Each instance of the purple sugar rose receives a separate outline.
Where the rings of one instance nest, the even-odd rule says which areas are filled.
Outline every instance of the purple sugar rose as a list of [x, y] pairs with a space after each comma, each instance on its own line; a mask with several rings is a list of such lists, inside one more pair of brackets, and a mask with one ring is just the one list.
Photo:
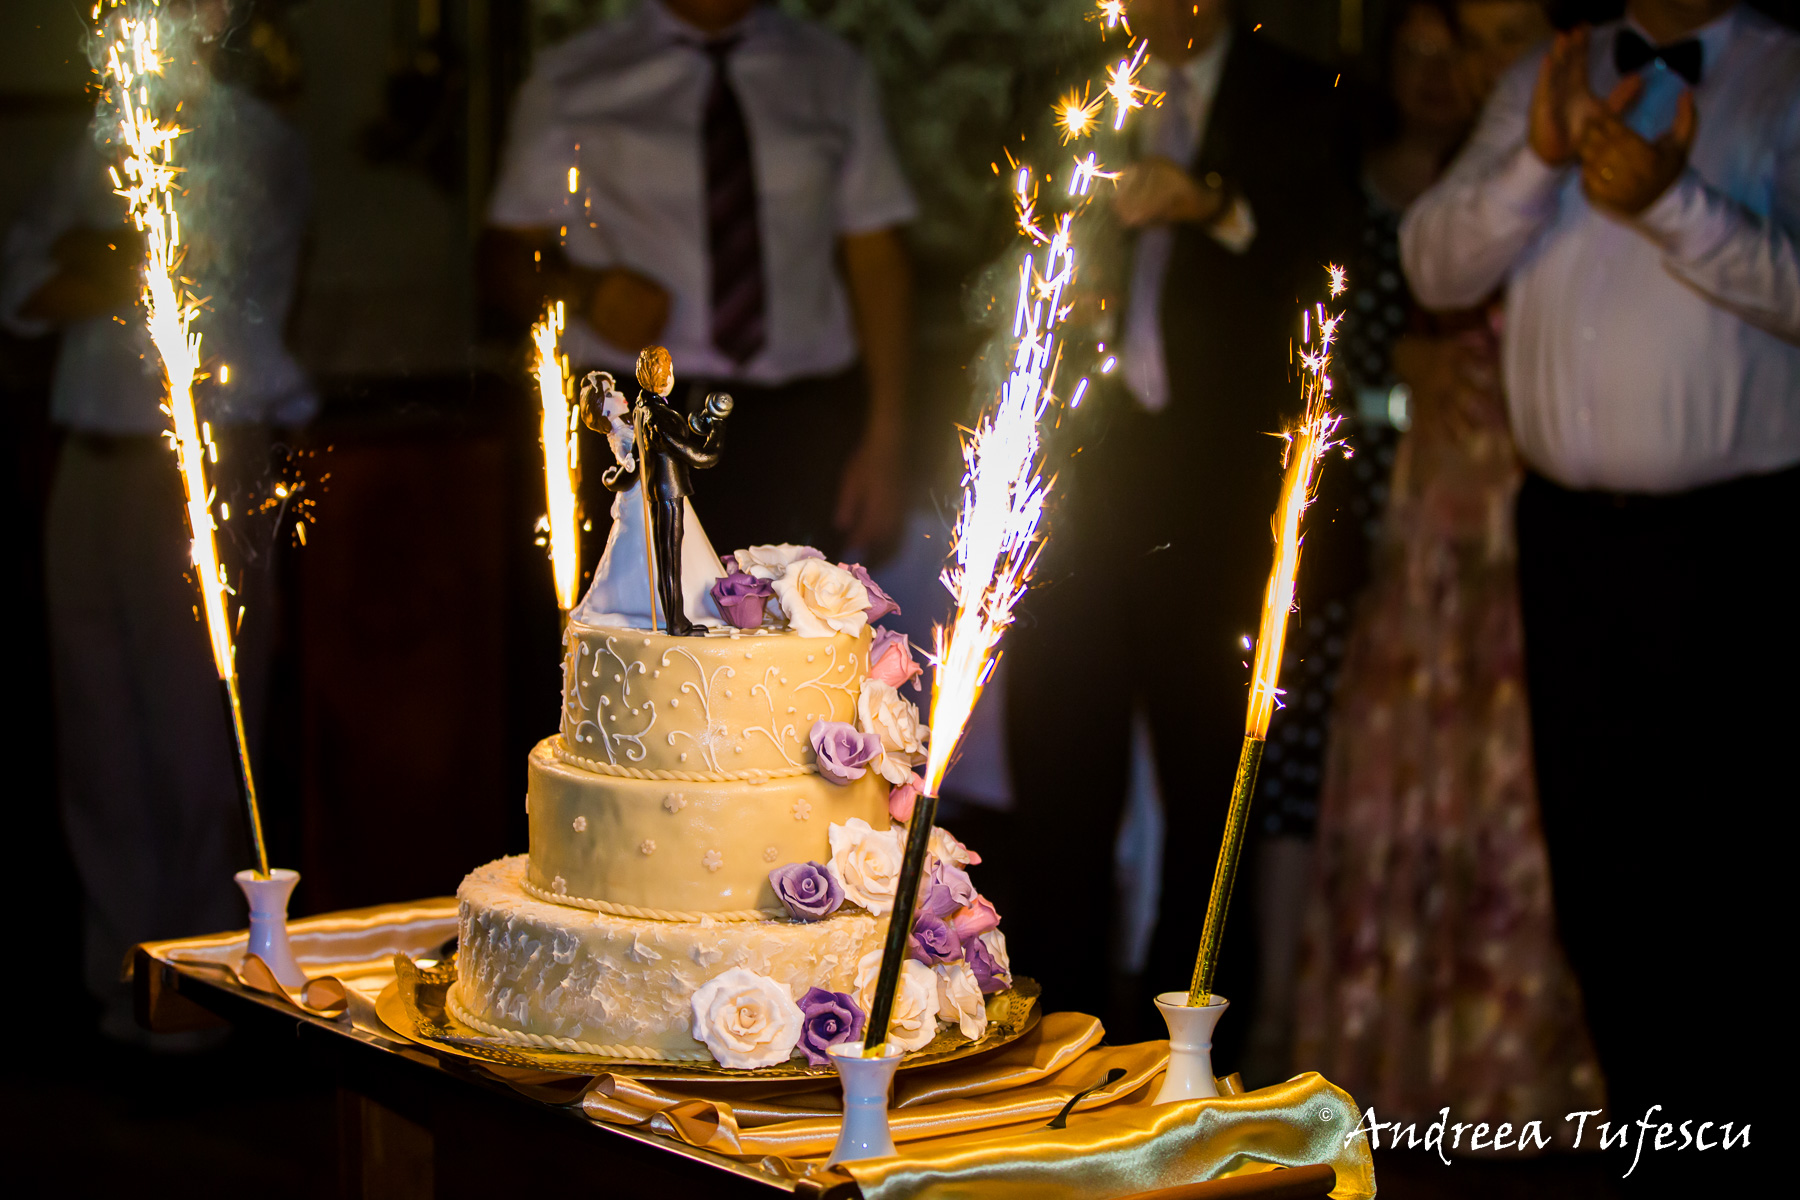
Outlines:
[[871, 603], [867, 613], [867, 621], [874, 622], [888, 615], [901, 615], [901, 609], [892, 599], [870, 576], [866, 569], [860, 564], [849, 564], [839, 563], [841, 567], [851, 573], [853, 577], [865, 587]]
[[798, 1048], [813, 1066], [828, 1065], [827, 1046], [858, 1040], [865, 1025], [866, 1017], [853, 997], [845, 993], [832, 992], [820, 987], [812, 987], [799, 999], [798, 1004], [803, 1018]]
[[957, 961], [962, 958], [964, 949], [952, 926], [942, 918], [921, 912], [915, 920], [909, 944], [909, 956], [929, 966]]
[[823, 865], [811, 861], [784, 865], [770, 872], [769, 880], [776, 895], [795, 919], [814, 922], [829, 915], [840, 907], [844, 898], [842, 887]]
[[932, 857], [928, 874], [921, 882], [917, 907], [918, 912], [946, 919], [956, 911], [975, 902], [979, 898], [966, 871]]
[[882, 755], [881, 735], [874, 733], [860, 733], [847, 722], [820, 720], [811, 728], [810, 739], [821, 775], [835, 784], [845, 785], [864, 775], [868, 764]]
[[736, 628], [745, 629], [757, 628], [762, 624], [766, 602], [774, 595], [771, 582], [734, 569], [715, 581], [710, 590], [712, 595], [725, 619]]
[[993, 994], [1006, 990], [1012, 983], [1010, 973], [1003, 969], [983, 941], [978, 937], [968, 939], [963, 944], [967, 961], [983, 994]]

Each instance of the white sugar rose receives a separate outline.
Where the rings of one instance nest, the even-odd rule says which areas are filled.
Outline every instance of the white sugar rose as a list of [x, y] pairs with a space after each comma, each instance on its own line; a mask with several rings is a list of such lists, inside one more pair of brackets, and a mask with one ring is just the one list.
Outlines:
[[740, 966], [721, 973], [698, 989], [692, 997], [693, 1037], [704, 1043], [720, 1065], [747, 1070], [785, 1062], [791, 1055], [802, 1031], [803, 1015], [786, 986]]
[[[903, 965], [889, 1024], [889, 1040], [906, 1052], [925, 1047], [935, 1037], [938, 1008], [936, 974], [923, 963], [908, 958]], [[868, 951], [859, 961], [853, 983], [855, 998], [866, 1014], [871, 1011], [882, 959], [882, 949]]]
[[822, 559], [808, 558], [792, 563], [783, 574], [771, 580], [775, 597], [791, 629], [804, 637], [829, 637], [838, 632], [858, 637], [866, 626], [871, 601], [865, 586], [848, 571]]
[[865, 1015], [870, 1011], [883, 953], [881, 947], [869, 951], [859, 960], [853, 981], [853, 992]]
[[966, 961], [938, 965], [935, 969], [937, 1000], [937, 1016], [944, 1020], [958, 1023], [961, 1033], [972, 1042], [985, 1035], [988, 1019], [984, 997], [974, 973]]
[[876, 915], [884, 915], [893, 907], [904, 848], [895, 830], [877, 831], [861, 818], [852, 818], [843, 824], [831, 823], [827, 831], [831, 855], [826, 869], [842, 888], [847, 899]]
[[822, 553], [813, 547], [785, 543], [754, 546], [736, 551], [732, 557], [737, 565], [737, 569], [758, 578], [770, 580], [778, 578], [784, 574], [792, 563], [805, 559], [822, 559]]
[[865, 679], [858, 700], [858, 728], [863, 732], [877, 733], [882, 738], [883, 756], [871, 764], [892, 785], [901, 785], [910, 778], [912, 766], [925, 763], [927, 756], [925, 750], [930, 730], [920, 722], [919, 710], [892, 686], [873, 679]]
[[910, 958], [904, 961], [889, 1024], [889, 1040], [907, 1052], [921, 1049], [932, 1041], [937, 1031], [937, 998], [936, 977], [930, 967]]
[[944, 828], [934, 826], [931, 832], [929, 842], [929, 853], [940, 861], [964, 869], [973, 864], [978, 864], [982, 861], [980, 855], [972, 852]]

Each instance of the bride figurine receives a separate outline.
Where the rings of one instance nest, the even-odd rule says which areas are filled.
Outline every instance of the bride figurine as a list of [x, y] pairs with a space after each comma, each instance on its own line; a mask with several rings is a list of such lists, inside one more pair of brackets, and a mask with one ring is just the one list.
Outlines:
[[617, 391], [613, 375], [600, 370], [586, 375], [580, 400], [583, 423], [606, 436], [617, 464], [603, 472], [602, 482], [614, 495], [611, 530], [592, 584], [572, 617], [584, 625], [653, 629], [659, 625], [675, 636], [700, 635], [725, 625], [709, 589], [725, 572], [689, 501], [688, 468], [705, 468], [716, 462], [731, 399], [723, 394], [709, 396], [705, 413], [686, 418], [664, 399], [673, 386], [672, 369], [666, 349], [650, 346], [640, 357], [637, 374], [644, 389], [634, 404]]

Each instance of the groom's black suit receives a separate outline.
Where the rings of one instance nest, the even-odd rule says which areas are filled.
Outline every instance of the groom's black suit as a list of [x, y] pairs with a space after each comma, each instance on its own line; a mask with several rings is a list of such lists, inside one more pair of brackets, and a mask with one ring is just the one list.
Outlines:
[[[1241, 28], [1234, 35], [1191, 174], [1217, 173], [1248, 200], [1258, 232], [1245, 254], [1232, 254], [1197, 225], [1179, 226], [1164, 284], [1161, 316], [1170, 398], [1165, 412], [1149, 415], [1121, 390], [1107, 396], [1104, 412], [1081, 415], [1083, 451], [1060, 477], [1047, 558], [1009, 648], [1009, 739], [1020, 825], [1019, 896], [1007, 927], [1016, 963], [1045, 983], [1048, 1007], [1101, 1011], [1112, 927], [1109, 853], [1125, 797], [1133, 700], [1146, 708], [1156, 744], [1167, 825], [1162, 901], [1144, 985], [1149, 992], [1187, 989], [1242, 735], [1249, 671], [1242, 635], [1254, 635], [1271, 559], [1270, 522], [1281, 476], [1281, 444], [1267, 435], [1294, 421], [1299, 405], [1288, 349], [1299, 330], [1299, 303], [1325, 299], [1326, 262], [1343, 262], [1356, 205], [1346, 98], [1329, 75]], [[1220, 1028], [1219, 1071], [1236, 1069], [1234, 1046], [1248, 1029], [1255, 966], [1250, 876], [1240, 873], [1217, 990], [1241, 1006]], [[1333, 538], [1328, 515], [1314, 512], [1307, 546], [1317, 556]]]

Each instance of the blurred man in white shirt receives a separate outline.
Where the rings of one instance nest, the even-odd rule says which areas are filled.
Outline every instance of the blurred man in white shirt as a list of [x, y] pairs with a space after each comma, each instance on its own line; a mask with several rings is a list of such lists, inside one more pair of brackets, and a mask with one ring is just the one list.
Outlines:
[[1761, 988], [1748, 972], [1760, 945], [1749, 933], [1772, 897], [1762, 811], [1775, 796], [1793, 793], [1773, 739], [1792, 736], [1798, 640], [1784, 619], [1791, 602], [1784, 563], [1800, 496], [1800, 37], [1730, 0], [1631, 0], [1625, 20], [1563, 36], [1505, 77], [1470, 143], [1446, 177], [1410, 210], [1401, 233], [1406, 272], [1420, 300], [1436, 307], [1466, 307], [1505, 286], [1504, 370], [1514, 436], [1531, 472], [1519, 496], [1520, 573], [1540, 796], [1564, 941], [1580, 978], [1617, 1117], [1637, 1119], [1651, 1103], [1667, 1105], [1661, 1117], [1749, 1118], [1741, 1083], [1753, 1076], [1763, 1029], [1749, 1011], [1722, 1022], [1705, 1044], [1711, 1107], [1676, 1102], [1648, 997], [1665, 985], [1701, 984], [1753, 1004]]
[[[60, 334], [50, 416], [63, 435], [46, 517], [46, 579], [61, 816], [83, 890], [85, 982], [103, 1006], [101, 1030], [114, 1039], [142, 1041], [120, 973], [124, 956], [136, 942], [241, 927], [245, 908], [231, 875], [251, 863], [235, 781], [236, 759], [204, 628], [198, 621], [182, 488], [167, 438], [166, 381], [139, 303], [145, 256], [107, 170], [117, 149], [104, 128], [86, 131], [7, 232], [0, 272], [0, 325], [23, 337]], [[209, 377], [196, 390], [196, 404], [222, 450], [212, 477], [229, 520], [220, 523], [221, 554], [247, 618], [238, 627], [236, 655], [252, 739], [257, 737], [273, 629], [272, 521], [246, 503], [267, 497], [271, 428], [305, 423], [318, 401], [283, 339], [306, 232], [310, 188], [305, 146], [297, 132], [264, 100], [214, 73], [243, 67], [244, 49], [222, 51], [228, 28], [247, 46], [251, 36], [229, 0], [167, 8], [166, 40], [176, 52], [161, 86], [180, 89], [182, 273], [208, 302], [196, 320]]]
[[838, 551], [885, 552], [898, 534], [910, 304], [907, 262], [899, 230], [916, 209], [887, 138], [873, 78], [860, 57], [835, 35], [751, 0], [648, 0], [629, 16], [601, 24], [542, 54], [517, 98], [484, 252], [489, 293], [521, 321], [536, 313], [547, 296], [565, 299], [570, 319], [565, 345], [575, 367], [629, 372], [642, 345], [661, 341], [673, 354], [680, 397], [723, 388], [738, 400], [725, 458], [695, 489], [700, 516], [721, 551], [756, 541], [807, 541]]

